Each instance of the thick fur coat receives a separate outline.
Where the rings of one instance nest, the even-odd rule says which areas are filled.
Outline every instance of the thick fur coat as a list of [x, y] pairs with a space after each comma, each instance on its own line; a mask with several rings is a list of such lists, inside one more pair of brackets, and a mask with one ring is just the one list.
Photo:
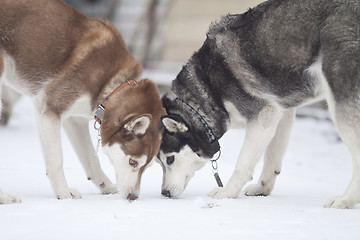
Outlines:
[[[161, 163], [164, 169], [163, 195], [176, 197], [181, 194], [193, 173], [211, 159], [219, 149], [213, 145], [230, 128], [245, 126], [246, 136], [232, 177], [224, 188], [215, 189], [209, 196], [218, 198], [237, 197], [246, 183], [252, 179], [253, 169], [261, 156], [265, 154], [265, 163], [263, 172], [257, 184], [248, 188], [245, 193], [249, 195], [268, 195], [272, 191], [276, 176], [281, 172], [281, 162], [285, 152], [296, 107], [302, 106], [322, 99], [326, 99], [332, 117], [341, 137], [353, 155], [354, 173], [350, 184], [344, 195], [330, 200], [325, 206], [340, 208], [349, 208], [360, 202], [360, 65], [360, 2], [356, 0], [269, 0], [243, 14], [229, 15], [211, 25], [204, 44], [190, 59], [172, 83], [172, 93], [163, 97], [163, 104], [169, 116], [163, 118], [165, 130], [160, 153]], [[216, 141], [209, 139], [209, 127], [216, 137]], [[197, 115], [191, 109], [196, 109]]]
[[[88, 126], [99, 104], [120, 85], [130, 80], [138, 80], [142, 72], [142, 67], [133, 57], [127, 49], [123, 38], [111, 23], [98, 19], [91, 19], [59, 0], [2, 0], [0, 6], [0, 97], [4, 105], [1, 118], [6, 123], [13, 105], [20, 93], [32, 97], [34, 101], [41, 146], [46, 165], [46, 171], [56, 196], [60, 199], [81, 197], [76, 189], [68, 188], [62, 165], [62, 154], [60, 128], [64, 128], [85, 170], [87, 177], [104, 193], [114, 193], [118, 191], [126, 197], [133, 199], [138, 198], [141, 175], [158, 151], [161, 140], [162, 128], [160, 117], [163, 111], [159, 93], [155, 84], [146, 79], [133, 86], [126, 84], [112, 95], [106, 106], [100, 132], [103, 147], [114, 165], [117, 178], [117, 186], [114, 186], [101, 170], [98, 158], [91, 141]], [[0, 192], [0, 203], [19, 202], [18, 198]]]

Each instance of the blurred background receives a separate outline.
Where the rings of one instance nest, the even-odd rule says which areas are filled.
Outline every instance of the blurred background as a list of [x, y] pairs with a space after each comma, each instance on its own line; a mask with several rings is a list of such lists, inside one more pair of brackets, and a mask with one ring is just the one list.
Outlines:
[[113, 22], [123, 36], [126, 42], [128, 47], [137, 60], [141, 62], [145, 68], [164, 68], [168, 69], [181, 67], [195, 51], [199, 49], [206, 37], [206, 33], [211, 23], [218, 20], [224, 15], [244, 12], [251, 7], [255, 6], [265, 0], [159, 0], [63, 0], [90, 17], [97, 17], [107, 19]]
[[[198, 50], [202, 45], [206, 37], [206, 33], [211, 23], [218, 20], [223, 16], [230, 14], [242, 13], [264, 1], [265, 0], [147, 0], [63, 0], [72, 6], [90, 17], [96, 17], [110, 20], [118, 29], [124, 38], [128, 48], [134, 56], [144, 67], [143, 78], [149, 78], [156, 83], [162, 93], [169, 89], [171, 82], [194, 52]], [[302, 108], [297, 111], [297, 116], [312, 117], [319, 119], [329, 119], [328, 113], [323, 111], [326, 107], [324, 101], [310, 106], [310, 108]], [[314, 112], [314, 107], [318, 110]]]

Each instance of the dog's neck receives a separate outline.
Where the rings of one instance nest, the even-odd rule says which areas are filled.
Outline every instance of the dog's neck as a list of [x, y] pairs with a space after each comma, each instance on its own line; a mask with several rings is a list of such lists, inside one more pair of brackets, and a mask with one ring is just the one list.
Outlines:
[[103, 88], [100, 93], [96, 101], [96, 106], [97, 106], [102, 103], [104, 99], [108, 96], [119, 86], [125, 82], [126, 82], [125, 80], [121, 81], [120, 81], [116, 79], [112, 79], [112, 80], [107, 83], [107, 84], [103, 86]]
[[107, 104], [110, 100], [112, 95], [115, 95], [121, 89], [128, 86], [136, 85], [138, 83], [134, 80], [128, 80], [122, 83], [113, 90], [110, 94], [106, 95], [101, 103], [99, 103], [96, 111], [94, 117], [96, 122], [101, 125], [103, 117], [104, 112]]
[[207, 139], [211, 146], [211, 148], [214, 152], [218, 152], [220, 150], [220, 146], [218, 140], [210, 126], [208, 124], [202, 116], [190, 105], [186, 102], [179, 98], [176, 98], [175, 101], [181, 105], [182, 105], [189, 111], [200, 121], [203, 126]]
[[[228, 114], [225, 108], [220, 101], [216, 101], [220, 99], [215, 99], [214, 92], [208, 89], [204, 89], [195, 82], [198, 79], [193, 79], [194, 75], [190, 74], [192, 69], [185, 69], [189, 66], [185, 66], [182, 71], [188, 72], [184, 76], [181, 72], [173, 82], [172, 89], [173, 94], [172, 98], [175, 100], [177, 97], [191, 107], [186, 107], [187, 111], [191, 113], [191, 108], [195, 110], [207, 124], [211, 130], [211, 132], [215, 135], [216, 139], [220, 139], [226, 131], [228, 126], [229, 118]], [[169, 96], [171, 97], [171, 93]]]

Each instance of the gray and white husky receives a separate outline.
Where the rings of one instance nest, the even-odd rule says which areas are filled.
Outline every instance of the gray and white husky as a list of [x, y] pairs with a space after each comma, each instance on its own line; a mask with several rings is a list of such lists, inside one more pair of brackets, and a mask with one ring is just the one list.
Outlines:
[[328, 201], [324, 206], [336, 208], [350, 208], [360, 202], [360, 0], [270, 0], [259, 5], [243, 14], [226, 16], [211, 26], [204, 44], [190, 59], [172, 83], [172, 91], [164, 96], [162, 100], [168, 115], [161, 119], [165, 129], [159, 155], [164, 172], [162, 194], [168, 197], [178, 197], [184, 190], [187, 184], [196, 171], [205, 165], [220, 149], [218, 141], [228, 129], [242, 126], [246, 128], [245, 139], [233, 174], [225, 187], [216, 189], [208, 195], [215, 198], [237, 198], [245, 184], [252, 179], [255, 166], [264, 153], [265, 157], [264, 168], [257, 184], [249, 186], [245, 191], [246, 195], [269, 195], [281, 170], [281, 164], [287, 145], [295, 114], [295, 108], [326, 98], [332, 118], [342, 139], [351, 152], [353, 160], [353, 176], [345, 193]]

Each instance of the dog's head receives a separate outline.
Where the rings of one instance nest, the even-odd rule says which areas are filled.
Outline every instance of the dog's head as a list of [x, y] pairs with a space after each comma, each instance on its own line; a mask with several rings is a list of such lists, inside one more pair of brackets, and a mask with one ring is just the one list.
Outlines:
[[115, 96], [111, 96], [111, 98], [107, 104], [100, 131], [103, 150], [109, 157], [115, 169], [118, 187], [118, 191], [130, 200], [136, 199], [139, 194], [141, 177], [143, 172], [149, 165], [154, 157], [158, 152], [161, 142], [163, 129], [160, 118], [164, 113], [161, 102], [159, 93], [155, 84], [148, 80], [143, 80], [135, 85], [122, 88]]
[[218, 142], [211, 142], [208, 137], [204, 124], [183, 104], [175, 99], [170, 99], [165, 95], [162, 100], [163, 104], [167, 111], [168, 115], [162, 117], [162, 123], [165, 128], [163, 135], [163, 138], [158, 157], [159, 161], [163, 168], [163, 174], [162, 195], [173, 198], [178, 197], [185, 189], [190, 180], [194, 175], [196, 171], [203, 167], [213, 156], [219, 150]]

